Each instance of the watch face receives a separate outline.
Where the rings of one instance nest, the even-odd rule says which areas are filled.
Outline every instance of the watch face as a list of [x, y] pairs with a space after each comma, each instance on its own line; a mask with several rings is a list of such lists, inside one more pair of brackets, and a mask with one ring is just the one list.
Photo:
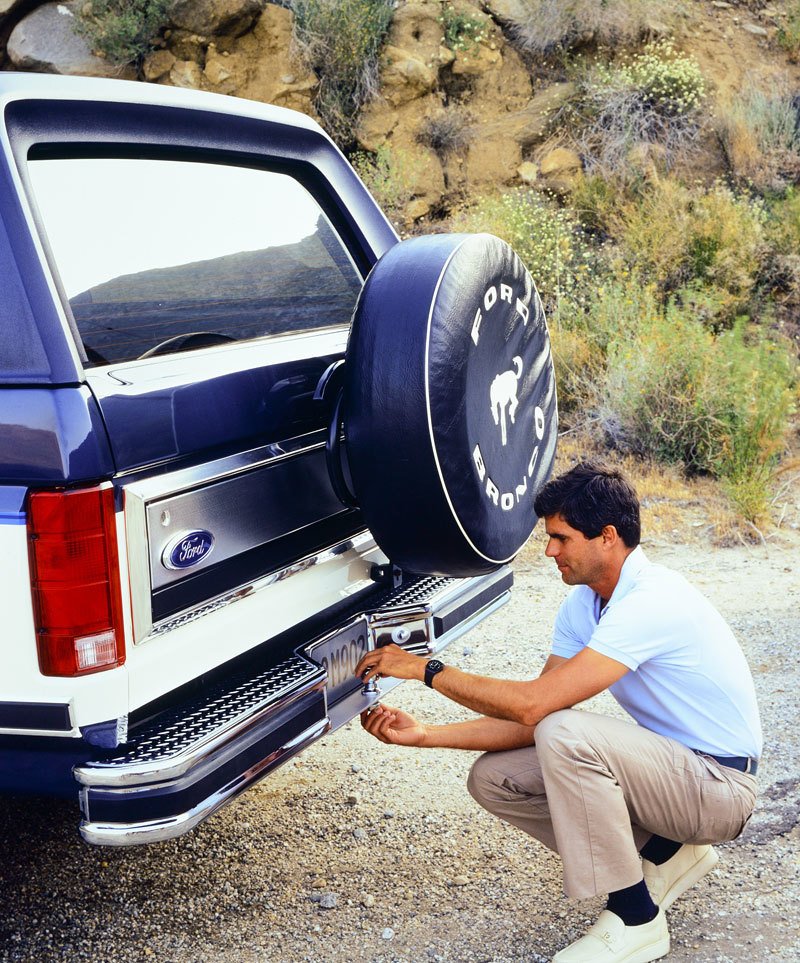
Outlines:
[[435, 673], [441, 671], [444, 667], [444, 663], [438, 660], [429, 660], [426, 667], [428, 672]]

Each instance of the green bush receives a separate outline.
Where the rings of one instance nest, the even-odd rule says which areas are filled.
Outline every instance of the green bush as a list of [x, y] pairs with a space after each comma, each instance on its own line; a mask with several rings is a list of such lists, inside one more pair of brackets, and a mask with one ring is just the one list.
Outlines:
[[796, 362], [789, 348], [740, 323], [717, 336], [672, 302], [665, 311], [647, 317], [634, 338], [617, 339], [609, 346], [604, 419], [610, 438], [621, 448], [664, 461], [682, 463], [689, 472], [709, 472], [722, 480], [739, 510], [749, 521], [756, 522], [767, 512], [769, 488], [775, 462], [784, 443], [796, 393]]
[[161, 30], [167, 24], [170, 0], [91, 0], [81, 11], [81, 17], [76, 20], [76, 30], [86, 38], [92, 48], [101, 52], [110, 61], [121, 64], [141, 61], [153, 48]]
[[796, 60], [800, 52], [800, 2], [795, 1], [789, 3], [785, 11], [786, 17], [779, 28], [777, 38], [780, 45], [785, 49], [792, 59]]
[[706, 191], [691, 191], [668, 178], [651, 186], [635, 200], [620, 204], [618, 212], [610, 218], [622, 264], [644, 281], [656, 283], [665, 296], [682, 289], [698, 292], [700, 284], [711, 296], [705, 307], [716, 306], [712, 320], [716, 323], [728, 322], [747, 306], [766, 258], [766, 210], [760, 201], [734, 195], [728, 188], [718, 184]]
[[517, 189], [502, 194], [479, 198], [473, 206], [455, 217], [452, 224], [453, 230], [492, 233], [506, 241], [516, 250], [533, 277], [546, 310], [557, 310], [560, 300], [567, 298], [572, 302], [583, 302], [591, 268], [591, 251], [582, 237], [577, 219], [570, 211], [558, 208], [532, 189]]
[[402, 150], [393, 150], [386, 146], [382, 146], [373, 154], [358, 152], [351, 158], [353, 165], [366, 186], [388, 216], [396, 218], [401, 215], [404, 207], [413, 197], [413, 179], [411, 169], [412, 162]]
[[354, 127], [359, 110], [378, 92], [378, 56], [392, 20], [394, 6], [392, 0], [288, 0], [295, 17], [295, 34], [297, 42], [307, 61], [321, 79], [315, 105], [330, 134], [346, 149], [354, 143]]
[[569, 0], [517, 0], [508, 7], [507, 15], [510, 19], [510, 32], [516, 44], [531, 53], [539, 55], [557, 49], [567, 49], [587, 41], [612, 46], [638, 41], [646, 34], [654, 20], [668, 21], [675, 7], [666, 0]]
[[456, 8], [451, 3], [445, 3], [439, 18], [444, 30], [444, 44], [453, 51], [466, 51], [472, 49], [488, 37], [487, 19]]

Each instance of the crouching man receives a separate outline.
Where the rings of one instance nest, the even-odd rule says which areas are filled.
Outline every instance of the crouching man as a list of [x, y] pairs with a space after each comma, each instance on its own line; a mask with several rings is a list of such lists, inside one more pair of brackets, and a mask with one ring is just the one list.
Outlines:
[[[741, 649], [723, 618], [681, 575], [648, 561], [640, 546], [639, 506], [635, 491], [619, 472], [584, 462], [544, 486], [534, 505], [549, 535], [545, 554], [554, 560], [564, 582], [575, 587], [557, 613], [552, 651], [537, 679], [521, 682], [482, 677], [389, 646], [365, 654], [355, 671], [364, 679], [383, 676], [418, 680], [457, 703], [482, 714], [479, 719], [427, 727], [401, 710], [380, 706], [362, 716], [363, 727], [383, 743], [485, 751], [470, 772], [468, 790], [484, 808], [543, 842], [562, 857], [565, 893], [576, 900], [608, 893], [607, 907], [584, 936], [555, 955], [557, 963], [646, 963], [668, 954], [670, 940], [664, 911], [719, 860], [711, 844], [736, 838], [750, 817], [757, 796], [756, 768], [761, 749], [760, 723], [752, 678]], [[633, 723], [570, 708], [607, 688], [633, 719]]]

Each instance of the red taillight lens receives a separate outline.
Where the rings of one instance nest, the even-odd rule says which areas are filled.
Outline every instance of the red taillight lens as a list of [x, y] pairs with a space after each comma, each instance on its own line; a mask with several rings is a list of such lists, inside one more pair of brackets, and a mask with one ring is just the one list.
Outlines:
[[113, 488], [99, 488], [32, 493], [29, 500], [28, 530], [31, 549], [32, 581], [40, 669], [45, 676], [74, 676], [116, 667], [124, 662], [125, 655]]

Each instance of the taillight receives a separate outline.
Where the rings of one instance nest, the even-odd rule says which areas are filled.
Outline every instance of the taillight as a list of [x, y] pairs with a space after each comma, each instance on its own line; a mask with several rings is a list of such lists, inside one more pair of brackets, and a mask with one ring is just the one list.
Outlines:
[[40, 670], [47, 676], [75, 676], [116, 667], [124, 662], [125, 655], [113, 489], [109, 486], [78, 490], [35, 492], [29, 496], [28, 531], [31, 550], [32, 582]]

